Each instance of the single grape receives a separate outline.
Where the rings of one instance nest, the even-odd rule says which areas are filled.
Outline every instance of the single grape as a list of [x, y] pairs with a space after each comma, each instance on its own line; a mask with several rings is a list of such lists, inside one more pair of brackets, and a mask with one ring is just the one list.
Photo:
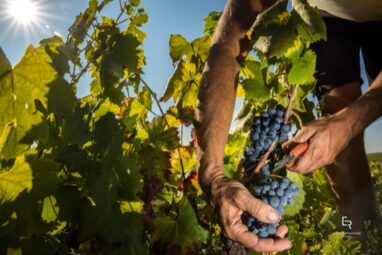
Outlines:
[[284, 190], [280, 188], [279, 187], [276, 191], [277, 196], [282, 197], [284, 194]]
[[280, 201], [280, 199], [276, 196], [272, 196], [269, 201], [270, 205], [274, 207], [277, 207], [279, 205]]

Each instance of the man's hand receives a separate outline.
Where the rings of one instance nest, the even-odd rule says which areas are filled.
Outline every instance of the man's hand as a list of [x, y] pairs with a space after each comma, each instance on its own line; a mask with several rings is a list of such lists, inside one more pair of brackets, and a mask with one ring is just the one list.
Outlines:
[[337, 155], [345, 148], [352, 138], [351, 122], [347, 120], [347, 116], [346, 116], [340, 112], [331, 116], [322, 118], [312, 122], [302, 128], [293, 139], [284, 144], [284, 148], [288, 149], [290, 147], [296, 144], [301, 143], [308, 142], [309, 146], [307, 150], [298, 158], [290, 168], [292, 170], [302, 173], [307, 173], [319, 168], [333, 163]]
[[276, 252], [285, 250], [291, 248], [292, 245], [290, 241], [284, 238], [288, 230], [285, 225], [279, 226], [276, 233], [276, 238], [271, 238], [261, 239], [251, 232], [242, 222], [242, 216], [243, 212], [246, 212], [262, 222], [269, 223], [274, 223], [279, 221], [280, 217], [272, 207], [253, 197], [245, 187], [240, 183], [223, 176], [211, 183], [211, 199], [215, 211], [218, 215], [225, 234], [229, 238], [240, 243], [250, 249], [259, 252]]

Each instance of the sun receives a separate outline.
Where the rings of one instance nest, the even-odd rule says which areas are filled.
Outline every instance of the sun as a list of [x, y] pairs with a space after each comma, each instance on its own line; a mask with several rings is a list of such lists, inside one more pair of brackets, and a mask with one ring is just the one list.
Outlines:
[[49, 0], [0, 0], [0, 22], [2, 29], [0, 29], [0, 40], [20, 40], [23, 36], [24, 42], [31, 42], [37, 40], [43, 36], [49, 36], [53, 34], [54, 30], [48, 24], [57, 19], [61, 19], [62, 17], [59, 13], [55, 12], [58, 7]]
[[39, 7], [36, 1], [30, 0], [8, 0], [7, 12], [8, 12], [9, 17], [13, 19], [18, 23], [24, 25], [28, 25], [37, 21], [39, 17]]
[[10, 0], [9, 2], [8, 11], [9, 15], [17, 22], [23, 24], [29, 24], [37, 21], [38, 15], [38, 8], [37, 3], [32, 1], [33, 0]]

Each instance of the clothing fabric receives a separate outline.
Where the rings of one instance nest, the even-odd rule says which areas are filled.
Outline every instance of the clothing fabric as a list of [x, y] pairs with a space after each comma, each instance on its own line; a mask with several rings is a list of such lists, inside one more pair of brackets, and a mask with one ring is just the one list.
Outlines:
[[321, 11], [323, 16], [336, 17], [348, 20], [359, 22], [382, 20], [382, 0], [308, 0], [309, 4], [316, 7]]
[[362, 22], [362, 23], [336, 18], [324, 17], [327, 29], [327, 41], [320, 41], [311, 45], [311, 49], [317, 53], [317, 59], [315, 76], [317, 80], [316, 91], [317, 96], [320, 97], [333, 88], [353, 82], [360, 82], [362, 85], [362, 80], [360, 76], [360, 51], [364, 60], [367, 73], [371, 79], [375, 79], [382, 70], [382, 21]]

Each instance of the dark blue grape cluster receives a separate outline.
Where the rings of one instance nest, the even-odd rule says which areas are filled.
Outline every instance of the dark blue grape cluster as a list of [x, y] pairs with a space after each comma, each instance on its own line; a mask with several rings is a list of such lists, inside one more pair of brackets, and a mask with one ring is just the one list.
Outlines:
[[288, 139], [288, 134], [291, 130], [291, 126], [284, 122], [285, 110], [280, 104], [275, 107], [270, 107], [267, 111], [263, 112], [260, 116], [254, 118], [253, 123], [251, 129], [251, 137], [252, 145], [245, 151], [244, 156], [244, 165], [245, 169], [252, 169], [255, 164], [256, 166], [261, 157], [268, 149], [274, 141], [278, 141], [283, 142]]
[[[278, 142], [283, 142], [288, 139], [288, 135], [291, 130], [291, 126], [284, 121], [286, 111], [280, 104], [275, 107], [272, 107], [258, 116], [254, 118], [251, 130], [251, 145], [245, 150], [243, 164], [247, 175], [251, 175], [251, 170], [253, 171], [263, 155], [268, 149], [274, 141]], [[257, 181], [253, 183], [253, 195], [267, 204], [271, 205], [279, 214], [283, 214], [287, 204], [295, 204], [294, 196], [298, 194], [299, 190], [295, 184], [286, 176], [281, 176], [271, 172], [274, 167], [274, 158], [270, 157], [267, 163], [263, 165], [258, 176]], [[245, 220], [248, 227], [252, 232], [262, 238], [270, 237], [275, 234], [278, 223], [274, 224], [268, 224], [260, 222], [256, 218], [249, 216]], [[279, 148], [281, 143], [278, 143]]]
[[[254, 186], [254, 195], [265, 203], [271, 205], [279, 214], [283, 214], [284, 211], [287, 204], [295, 204], [294, 197], [295, 195], [299, 194], [299, 190], [295, 183], [291, 182], [288, 177], [272, 178], [268, 176], [258, 182]], [[263, 223], [252, 217], [247, 218], [247, 226], [252, 232], [260, 237], [265, 238], [274, 235], [278, 224], [269, 224]]]

